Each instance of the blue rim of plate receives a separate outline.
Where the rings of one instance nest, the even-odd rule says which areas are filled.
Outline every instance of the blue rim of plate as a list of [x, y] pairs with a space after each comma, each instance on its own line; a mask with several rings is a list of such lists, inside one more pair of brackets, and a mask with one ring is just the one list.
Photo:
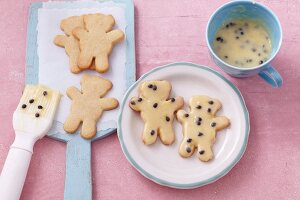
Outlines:
[[[139, 78], [126, 92], [123, 98], [118, 117], [118, 124], [117, 131], [122, 150], [130, 164], [139, 171], [142, 175], [151, 180], [161, 185], [166, 186], [173, 188], [184, 189], [190, 189], [195, 188], [209, 184], [214, 182], [222, 177], [228, 173], [237, 163], [241, 158], [246, 150], [250, 129], [249, 113], [246, 107], [245, 102], [240, 92], [234, 84], [228, 80], [218, 72], [208, 67], [199, 65], [193, 63], [187, 62], [177, 62], [158, 67], [146, 73]], [[208, 71], [216, 75], [229, 85], [235, 92], [239, 98], [241, 104], [243, 108], [245, 120], [246, 127], [245, 132], [245, 136], [242, 147], [239, 153], [236, 157], [230, 164], [230, 165], [218, 174], [207, 179], [202, 181], [186, 184], [182, 184], [170, 182], [159, 178], [154, 176], [145, 170], [139, 165], [135, 161], [129, 153], [127, 149], [123, 139], [123, 135], [121, 126], [122, 122], [122, 116], [125, 104], [128, 96], [135, 87], [142, 81], [151, 74], [165, 68], [170, 68], [179, 65], [184, 65]]]

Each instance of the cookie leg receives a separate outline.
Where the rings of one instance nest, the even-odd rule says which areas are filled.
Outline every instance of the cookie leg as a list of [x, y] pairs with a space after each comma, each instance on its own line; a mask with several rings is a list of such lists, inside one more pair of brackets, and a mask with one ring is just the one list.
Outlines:
[[204, 162], [211, 160], [213, 157], [213, 153], [211, 147], [204, 147], [200, 145], [198, 145], [198, 150], [197, 157], [202, 161], [206, 161]]
[[172, 144], [174, 142], [175, 138], [175, 134], [173, 129], [172, 124], [171, 124], [164, 126], [160, 127], [159, 132], [160, 134], [159, 135], [161, 140], [163, 144], [168, 145]]
[[189, 142], [189, 138], [184, 137], [179, 148], [179, 153], [182, 157], [186, 158], [192, 156], [194, 152], [195, 148], [194, 144], [191, 143], [193, 142]]
[[148, 145], [152, 144], [156, 141], [157, 137], [158, 134], [157, 129], [156, 127], [152, 126], [148, 123], [145, 123], [145, 124], [143, 132], [142, 137], [144, 144]]
[[78, 59], [78, 67], [82, 69], [86, 69], [90, 67], [92, 63], [93, 59], [93, 55], [88, 51], [81, 51], [81, 52]]
[[95, 60], [95, 65], [97, 73], [98, 72], [103, 73], [107, 71], [109, 66], [108, 55], [98, 55]]
[[81, 120], [80, 119], [75, 117], [71, 114], [71, 116], [70, 114], [64, 124], [64, 130], [69, 133], [74, 133], [78, 128], [81, 122]]
[[84, 119], [82, 126], [81, 135], [83, 137], [86, 139], [90, 139], [95, 136], [97, 129], [96, 125], [96, 121], [93, 119]]
[[77, 59], [78, 61], [78, 56], [76, 55], [77, 56], [73, 55], [70, 55], [69, 61], [70, 63], [70, 69], [72, 73], [78, 73], [82, 70], [78, 67]]

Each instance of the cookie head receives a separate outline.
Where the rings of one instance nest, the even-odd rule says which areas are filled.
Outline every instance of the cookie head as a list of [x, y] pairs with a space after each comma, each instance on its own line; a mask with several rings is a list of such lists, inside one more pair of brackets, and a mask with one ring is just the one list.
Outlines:
[[156, 100], [163, 101], [167, 99], [168, 99], [171, 89], [172, 88], [170, 83], [168, 81], [162, 80], [164, 81], [146, 81], [141, 84], [140, 89], [141, 96], [150, 100]]
[[112, 87], [112, 83], [108, 80], [101, 78], [97, 76], [84, 75], [81, 80], [80, 85], [81, 83], [81, 90], [83, 94], [88, 94], [100, 97], [104, 96]]
[[219, 100], [206, 96], [193, 96], [190, 100], [189, 105], [190, 103], [190, 108], [192, 111], [205, 112], [209, 114], [215, 115], [215, 114], [221, 107], [221, 103]]
[[84, 16], [84, 22], [87, 29], [87, 30], [91, 30], [95, 28], [96, 27], [103, 27], [106, 32], [111, 31], [115, 23], [114, 17], [111, 15], [106, 15], [99, 13], [95, 14], [89, 14]]
[[65, 34], [69, 36], [72, 34], [73, 29], [77, 27], [82, 27], [83, 29], [84, 25], [83, 18], [82, 16], [73, 16], [68, 18], [67, 18], [61, 21], [61, 22], [60, 26], [62, 31], [64, 31]]

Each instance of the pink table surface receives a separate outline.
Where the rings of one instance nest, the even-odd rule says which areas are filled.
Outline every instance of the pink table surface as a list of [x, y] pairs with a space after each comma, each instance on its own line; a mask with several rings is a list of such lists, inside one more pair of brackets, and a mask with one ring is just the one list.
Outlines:
[[[296, 0], [265, 0], [260, 2], [264, 3], [276, 12], [281, 22], [283, 29], [283, 41], [282, 48], [273, 63], [281, 74], [284, 80], [284, 86], [279, 89], [273, 89], [262, 81], [259, 77], [253, 77], [241, 80], [226, 76], [230, 80], [239, 88], [244, 96], [250, 114], [251, 130], [248, 147], [243, 157], [230, 173], [215, 183], [200, 188], [189, 190], [182, 190], [172, 189], [158, 185], [140, 175], [129, 163], [123, 154], [116, 134], [92, 144], [93, 193], [94, 199], [175, 199], [286, 199], [300, 199], [300, 88], [300, 36], [300, 2]], [[211, 13], [219, 6], [228, 1], [222, 0], [174, 0], [170, 1], [164, 0], [135, 0], [135, 21], [137, 77], [155, 67], [175, 61], [188, 61], [209, 66], [220, 71], [212, 61], [209, 56], [205, 40], [205, 27]], [[0, 135], [0, 169], [2, 169], [9, 147], [14, 138], [14, 131], [12, 127], [12, 114], [18, 103], [24, 84], [24, 75], [28, 8], [31, 0], [18, 1], [14, 0], [0, 0], [0, 65], [0, 88], [0, 119], [2, 127]], [[58, 200], [63, 199], [65, 168], [65, 144], [45, 137], [37, 143], [21, 199], [26, 200]]]

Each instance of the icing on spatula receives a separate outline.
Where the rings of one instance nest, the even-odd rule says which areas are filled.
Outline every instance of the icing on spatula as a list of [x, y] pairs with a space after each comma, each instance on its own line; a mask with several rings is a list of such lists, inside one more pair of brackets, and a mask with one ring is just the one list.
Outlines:
[[0, 200], [18, 200], [22, 190], [33, 151], [33, 147], [36, 141], [45, 136], [52, 125], [54, 117], [60, 98], [60, 93], [42, 85], [26, 85], [19, 104], [13, 115], [13, 125], [15, 132], [15, 139], [10, 149], [1, 174], [0, 181]]

